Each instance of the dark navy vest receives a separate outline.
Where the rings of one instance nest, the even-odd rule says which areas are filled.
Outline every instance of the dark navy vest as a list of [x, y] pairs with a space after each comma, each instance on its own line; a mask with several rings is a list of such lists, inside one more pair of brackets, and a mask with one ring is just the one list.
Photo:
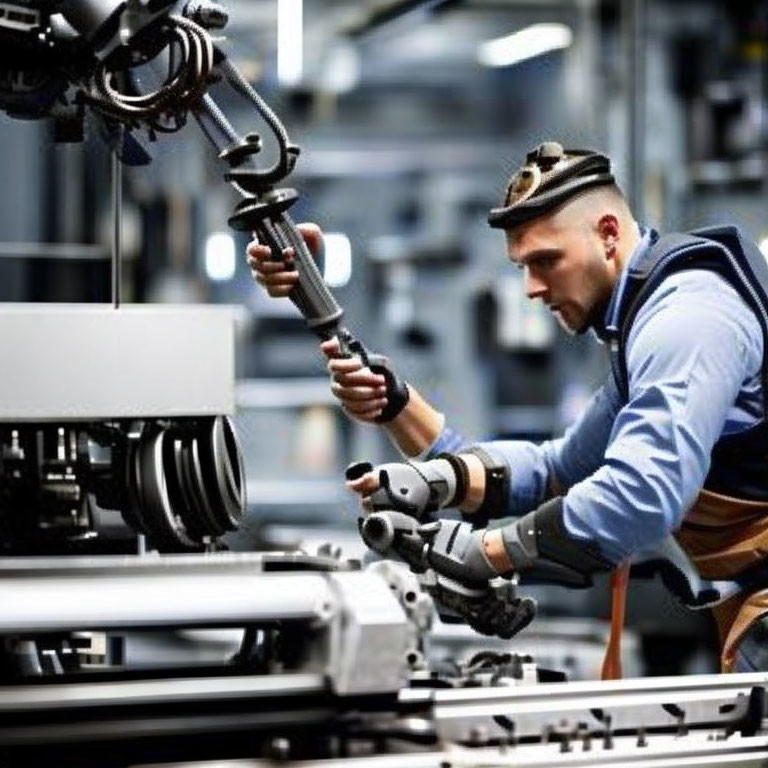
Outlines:
[[[610, 345], [613, 377], [623, 403], [628, 400], [628, 375], [626, 365], [626, 345], [633, 322], [643, 304], [664, 279], [675, 272], [686, 269], [710, 269], [723, 276], [739, 293], [756, 315], [762, 329], [764, 341], [763, 374], [763, 397], [768, 389], [768, 263], [756, 245], [744, 237], [737, 227], [724, 226], [696, 230], [688, 234], [667, 234], [654, 240], [641, 258], [629, 268], [625, 290], [618, 311], [618, 332], [607, 339]], [[714, 492], [755, 500], [768, 500], [768, 423], [765, 419], [743, 432], [721, 437], [713, 448], [711, 466], [704, 487]]]

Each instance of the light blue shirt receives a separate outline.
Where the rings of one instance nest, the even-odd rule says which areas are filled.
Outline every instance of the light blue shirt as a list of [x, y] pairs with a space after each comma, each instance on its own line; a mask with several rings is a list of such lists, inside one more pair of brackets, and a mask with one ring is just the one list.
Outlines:
[[[626, 353], [630, 396], [623, 407], [611, 376], [592, 397], [582, 415], [561, 438], [538, 444], [522, 441], [496, 441], [480, 443], [484, 449], [509, 466], [511, 478], [509, 515], [522, 515], [543, 502], [550, 475], [564, 488], [563, 519], [570, 535], [595, 542], [605, 557], [617, 563], [633, 552], [654, 545], [677, 527], [702, 488], [709, 469], [711, 449], [721, 435], [739, 432], [757, 423], [763, 416], [761, 377], [763, 339], [759, 322], [737, 291], [723, 278], [713, 271], [690, 269], [666, 277], [639, 310], [628, 337]], [[467, 441], [447, 427], [429, 452], [456, 451]], [[626, 268], [616, 286], [606, 322], [611, 322], [611, 310], [626, 285]], [[630, 258], [630, 265], [649, 246], [646, 235]]]

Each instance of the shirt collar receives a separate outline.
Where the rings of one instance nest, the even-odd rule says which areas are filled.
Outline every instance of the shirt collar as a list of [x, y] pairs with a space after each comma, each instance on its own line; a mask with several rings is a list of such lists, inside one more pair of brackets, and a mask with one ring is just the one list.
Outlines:
[[639, 241], [626, 263], [613, 290], [602, 324], [602, 328], [595, 328], [596, 333], [603, 341], [608, 336], [615, 336], [618, 332], [619, 319], [628, 280], [630, 266], [643, 256], [657, 236], [656, 232], [650, 227], [641, 227]]

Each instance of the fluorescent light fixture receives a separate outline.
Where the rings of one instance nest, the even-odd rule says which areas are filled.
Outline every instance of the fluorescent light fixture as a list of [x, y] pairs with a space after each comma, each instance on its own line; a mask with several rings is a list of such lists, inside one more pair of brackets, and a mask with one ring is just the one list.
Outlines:
[[277, 11], [278, 16], [277, 31], [278, 44], [277, 53], [277, 76], [280, 84], [286, 86], [297, 86], [302, 79], [303, 63], [303, 0], [277, 0], [278, 4]]
[[766, 259], [768, 259], [768, 234], [760, 240], [759, 245], [759, 249]]
[[235, 275], [236, 261], [236, 247], [232, 235], [226, 232], [213, 233], [207, 238], [205, 246], [205, 267], [207, 276], [214, 281], [220, 282], [230, 280]]
[[325, 233], [324, 238], [325, 255], [324, 274], [325, 282], [331, 287], [341, 287], [347, 284], [351, 278], [352, 268], [352, 254], [350, 241], [344, 233]]
[[571, 45], [573, 34], [568, 26], [558, 23], [540, 23], [532, 25], [507, 36], [484, 42], [478, 48], [477, 56], [481, 64], [491, 67], [509, 66], [518, 62], [555, 50], [566, 48]]
[[339, 42], [332, 47], [329, 53], [323, 70], [322, 83], [325, 88], [332, 93], [339, 94], [347, 93], [355, 88], [360, 78], [360, 66], [359, 55], [355, 47], [349, 43]]

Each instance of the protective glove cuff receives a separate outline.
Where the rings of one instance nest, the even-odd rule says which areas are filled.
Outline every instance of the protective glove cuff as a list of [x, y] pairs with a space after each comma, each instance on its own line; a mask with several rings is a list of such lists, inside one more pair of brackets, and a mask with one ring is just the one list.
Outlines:
[[385, 381], [387, 403], [380, 414], [375, 418], [375, 422], [381, 424], [390, 422], [399, 415], [409, 402], [410, 396], [410, 391], [406, 381], [398, 376], [392, 369], [388, 359], [381, 355], [374, 354], [368, 356], [368, 366], [372, 373], [382, 375]]

